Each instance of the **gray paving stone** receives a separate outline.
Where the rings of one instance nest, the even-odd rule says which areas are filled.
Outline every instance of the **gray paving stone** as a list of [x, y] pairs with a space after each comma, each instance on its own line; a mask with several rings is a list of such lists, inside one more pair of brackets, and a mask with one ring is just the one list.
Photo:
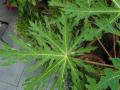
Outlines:
[[[4, 35], [3, 36], [3, 40], [9, 44], [10, 45], [14, 47], [16, 47], [16, 46], [12, 41], [9, 36], [9, 34], [14, 34], [15, 35], [14, 31], [13, 33], [14, 28], [15, 24], [14, 26], [16, 20], [18, 16], [16, 11], [10, 10], [7, 9], [3, 4], [4, 0], [0, 0], [0, 20], [1, 20], [5, 21], [9, 23], [9, 25]], [[13, 65], [9, 67], [0, 67], [0, 81], [6, 82], [9, 83], [16, 85], [17, 85], [17, 84], [19, 81], [20, 76], [24, 68], [24, 64], [20, 62], [18, 63]], [[1, 87], [0, 89], [1, 90]]]
[[[23, 85], [24, 84], [26, 79], [29, 77], [34, 76], [40, 74], [41, 70], [40, 68], [34, 72], [28, 72], [27, 70], [33, 63], [34, 65], [33, 61], [32, 63], [25, 65], [25, 68], [22, 75], [20, 80], [18, 89], [16, 90], [24, 90]], [[52, 77], [50, 81], [48, 81], [48, 87], [47, 85], [46, 90], [50, 90], [50, 85], [53, 84], [53, 80]], [[41, 90], [41, 88], [37, 89], [40, 90]], [[56, 90], [57, 90], [57, 89], [56, 88]]]
[[0, 90], [16, 90], [16, 87], [3, 83], [0, 82]]
[[23, 86], [19, 86], [18, 88], [17, 86], [17, 90], [24, 90]]
[[[8, 28], [5, 30], [4, 31], [6, 31], [3, 36], [0, 36], [0, 37], [2, 37], [2, 38], [5, 42], [9, 43], [10, 45], [13, 45], [12, 40], [10, 39], [9, 34], [14, 34], [15, 35], [13, 31], [15, 29], [15, 22], [17, 20], [18, 17], [17, 11], [16, 10], [10, 10], [5, 7], [5, 5], [3, 4], [5, 0], [0, 0], [0, 19], [2, 21], [8, 22], [9, 23]], [[1, 26], [1, 27], [3, 27]], [[1, 28], [2, 29], [2, 28]], [[3, 30], [2, 31], [3, 31]]]
[[19, 63], [13, 65], [9, 67], [0, 67], [0, 81], [1, 81], [5, 82], [10, 83], [17, 86], [17, 85], [19, 81], [19, 79], [21, 75], [24, 68], [24, 64], [19, 62]]
[[10, 21], [14, 18], [13, 17], [17, 16], [17, 11], [8, 9], [9, 8], [6, 8], [4, 4], [3, 4], [5, 0], [0, 0], [0, 20], [2, 20], [8, 22], [12, 22]]
[[40, 73], [40, 69], [39, 69], [34, 72], [29, 72], [27, 71], [29, 67], [34, 63], [32, 62], [28, 64], [25, 64], [25, 67], [20, 80], [17, 90], [24, 90], [24, 86], [22, 85], [26, 82], [24, 81], [29, 77], [37, 75]]
[[[26, 78], [29, 76], [35, 75], [35, 74], [39, 72], [31, 73], [26, 72], [26, 70], [23, 69], [30, 66], [28, 65], [23, 64], [25, 63], [19, 62], [15, 64], [11, 66], [7, 67], [0, 67], [0, 82], [4, 82], [2, 83], [0, 83], [0, 90], [24, 90], [23, 88], [23, 84]], [[16, 43], [13, 43], [9, 36], [9, 34], [11, 34], [16, 35], [13, 30], [14, 30], [15, 22], [18, 16], [16, 11], [13, 11], [9, 10], [4, 6], [2, 4], [4, 0], [0, 0], [0, 20], [3, 20], [8, 22], [9, 24], [9, 25], [6, 31], [3, 36], [3, 40], [9, 44], [10, 45], [14, 47], [18, 47], [14, 44]], [[13, 86], [17, 86], [16, 88]], [[22, 71], [24, 70], [24, 72]], [[4, 84], [5, 83], [7, 84]]]
[[14, 44], [10, 37], [10, 35], [16, 35], [16, 33], [14, 31], [15, 27], [15, 23], [17, 19], [17, 17], [15, 17], [11, 22], [10, 24], [9, 22], [9, 25], [5, 33], [3, 34], [2, 39], [10, 45], [14, 47], [15, 47], [15, 42]]
[[[24, 68], [25, 64], [21, 62], [19, 62], [11, 66], [7, 67], [0, 67], [0, 82], [4, 82], [2, 83], [0, 83], [0, 90], [16, 90], [16, 87], [13, 86], [17, 86], [18, 84], [17, 90], [23, 90], [22, 84], [19, 84], [19, 82], [21, 78], [20, 78]], [[4, 41], [8, 43], [10, 45], [14, 47], [18, 47], [14, 44], [16, 43], [13, 43], [9, 36], [9, 34], [11, 34], [16, 35], [13, 30], [14, 30], [15, 26], [15, 21], [16, 21], [18, 16], [17, 11], [12, 10], [8, 10], [3, 4], [4, 0], [0, 0], [0, 20], [5, 21], [9, 23], [9, 25], [6, 31], [2, 37]]]

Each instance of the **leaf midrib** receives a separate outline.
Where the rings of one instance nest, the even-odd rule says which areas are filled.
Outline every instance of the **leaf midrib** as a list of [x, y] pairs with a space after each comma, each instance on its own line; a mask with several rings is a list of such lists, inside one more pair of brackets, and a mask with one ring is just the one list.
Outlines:
[[64, 55], [60, 54], [48, 54], [36, 53], [29, 53], [31, 54], [23, 53], [25, 54], [22, 53], [20, 54], [16, 54], [14, 55], [25, 56], [53, 56], [60, 57], [64, 57]]
[[75, 10], [70, 9], [72, 10], [68, 10], [66, 11], [73, 12], [86, 13], [120, 13], [120, 9], [116, 10], [77, 10], [73, 9]]

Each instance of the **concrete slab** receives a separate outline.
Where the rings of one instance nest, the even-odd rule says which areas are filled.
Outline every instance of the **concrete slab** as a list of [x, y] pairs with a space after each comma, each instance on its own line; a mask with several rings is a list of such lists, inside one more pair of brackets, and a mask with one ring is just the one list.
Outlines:
[[11, 10], [5, 7], [4, 2], [6, 0], [0, 0], [0, 20], [2, 20], [10, 23], [13, 19], [13, 16], [14, 18], [17, 14], [17, 11], [13, 10]]
[[18, 82], [19, 84], [19, 79], [21, 75], [24, 68], [24, 64], [19, 62], [19, 63], [13, 65], [9, 67], [0, 67], [0, 81], [7, 82], [5, 83], [10, 83], [16, 86], [17, 86]]
[[16, 87], [14, 86], [3, 83], [0, 82], [0, 90], [16, 90]]
[[[0, 67], [0, 83], [1, 81], [0, 86], [0, 90], [16, 90], [16, 88], [18, 85], [21, 78], [20, 78], [23, 71], [25, 65], [23, 63], [19, 62], [20, 63], [17, 63], [11, 66], [7, 67]], [[18, 16], [17, 11], [8, 10], [3, 4], [4, 0], [0, 0], [0, 20], [5, 21], [9, 23], [9, 25], [6, 31], [2, 37], [5, 42], [6, 42], [10, 45], [15, 46], [15, 43], [13, 43], [9, 36], [9, 34], [14, 34], [14, 35], [16, 34], [12, 31], [14, 30], [15, 22]], [[19, 89], [20, 90], [22, 90], [20, 86]]]

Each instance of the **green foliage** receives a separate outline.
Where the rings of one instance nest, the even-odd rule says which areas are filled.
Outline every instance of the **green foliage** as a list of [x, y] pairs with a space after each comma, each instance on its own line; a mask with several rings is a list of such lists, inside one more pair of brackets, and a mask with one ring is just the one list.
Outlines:
[[[120, 36], [119, 25], [117, 22], [118, 18], [119, 20], [120, 12], [120, 1], [118, 0], [112, 0], [112, 4], [111, 5], [107, 4], [107, 0], [52, 0], [48, 3], [53, 7], [56, 7], [60, 13], [61, 14], [53, 18], [44, 15], [42, 20], [35, 20], [35, 22], [30, 21], [29, 24], [31, 25], [27, 25], [28, 21], [22, 24], [24, 24], [22, 28], [29, 29], [28, 33], [27, 34], [31, 35], [32, 39], [34, 39], [37, 44], [33, 45], [30, 41], [26, 41], [18, 39], [17, 37], [11, 36], [13, 40], [18, 46], [18, 48], [15, 48], [6, 44], [1, 42], [2, 46], [0, 50], [1, 61], [2, 65], [10, 65], [19, 61], [20, 60], [22, 60], [29, 63], [32, 61], [36, 62], [29, 68], [29, 72], [33, 72], [40, 68], [41, 72], [35, 76], [26, 79], [25, 84], [24, 83], [25, 90], [46, 90], [47, 87], [50, 82], [50, 89], [51, 90], [67, 90], [68, 86], [68, 82], [71, 82], [70, 86], [71, 90], [103, 90], [109, 88], [112, 90], [118, 90], [120, 89], [119, 85], [120, 73], [120, 59], [118, 58], [110, 58], [113, 64], [114, 68], [104, 68], [103, 71], [103, 76], [99, 77], [97, 77], [97, 73], [94, 66], [86, 64], [86, 61], [81, 59], [80, 57], [85, 54], [87, 53], [91, 53], [92, 51], [96, 49], [96, 46], [88, 45], [83, 45], [92, 41], [92, 42], [96, 40], [96, 39], [100, 39], [103, 34], [106, 33], [111, 33]], [[23, 1], [19, 3], [26, 3], [26, 0]], [[35, 2], [33, 0], [32, 5], [35, 5]], [[80, 26], [80, 25], [82, 21], [82, 26]], [[70, 77], [70, 80], [68, 80], [68, 77]], [[21, 28], [22, 25], [18, 26]], [[52, 84], [51, 82], [48, 81], [52, 81]], [[26, 32], [25, 35], [26, 36]]]
[[33, 15], [35, 17], [37, 17], [37, 13], [35, 12], [34, 8], [38, 0], [10, 0], [10, 2], [13, 6], [17, 7], [20, 15], [22, 16], [26, 16], [31, 18], [32, 17], [33, 19]]
[[20, 5], [25, 6], [25, 3], [28, 2], [32, 4], [32, 5], [36, 5], [36, 1], [38, 0], [10, 0], [11, 3], [14, 3], [12, 4], [17, 6], [17, 4], [22, 4]]
[[29, 25], [30, 27], [28, 19], [24, 18], [20, 18], [16, 23], [16, 30], [17, 34], [22, 36], [25, 37], [29, 37], [30, 35], [28, 31], [29, 29]]
[[[49, 3], [52, 5], [61, 6], [63, 11], [65, 11], [66, 14], [70, 17], [76, 17], [78, 21], [79, 20], [85, 18], [87, 18], [92, 15], [99, 15], [103, 13], [109, 14], [113, 14], [118, 15], [120, 13], [119, 8], [120, 10], [119, 4], [119, 0], [113, 0], [113, 4], [115, 5], [110, 6], [109, 7], [106, 1], [107, 0], [93, 0], [90, 2], [89, 2], [90, 0], [86, 0], [86, 2], [83, 0], [75, 0], [72, 2], [66, 0], [66, 3], [63, 3], [59, 1], [58, 2], [53, 0]], [[113, 19], [116, 19], [118, 17], [120, 17], [118, 16], [115, 18]], [[54, 3], [56, 4], [53, 4]]]
[[119, 90], [120, 88], [120, 82], [119, 84], [120, 76], [120, 58], [110, 58], [110, 59], [112, 62], [115, 69], [108, 68], [104, 69], [104, 73], [105, 75], [101, 77], [101, 78], [97, 86], [98, 89], [105, 89], [109, 87], [112, 89], [110, 90]]
[[110, 90], [119, 90], [120, 88], [119, 82], [120, 78], [120, 58], [110, 58], [111, 62], [112, 61], [114, 68], [115, 69], [108, 68], [104, 69], [104, 73], [105, 75], [101, 77], [101, 78], [97, 86], [99, 87], [97, 88], [104, 89], [105, 89], [109, 87], [112, 89]]
[[86, 86], [88, 90], [98, 90], [97, 84], [96, 80], [90, 77], [87, 77], [87, 80], [89, 84], [87, 85]]
[[98, 87], [102, 89], [106, 89], [108, 87], [112, 88], [110, 89], [113, 90], [119, 90], [120, 89], [119, 86], [120, 72], [120, 71], [118, 71], [116, 72], [111, 69], [105, 69], [104, 72], [105, 72], [105, 76], [103, 77], [101, 77], [101, 79], [99, 83], [98, 82]]
[[119, 66], [120, 62], [120, 58], [114, 58], [110, 59], [112, 60], [114, 67], [118, 70], [114, 70], [110, 68], [105, 69], [104, 71], [105, 75], [101, 77], [101, 79], [98, 84], [98, 88], [105, 89], [108, 87], [112, 88], [110, 89], [113, 90], [119, 90], [120, 88], [119, 84], [120, 76], [120, 64]]
[[76, 22], [77, 21], [84, 19], [89, 19], [91, 17], [94, 19], [88, 21], [94, 24], [98, 26], [96, 27], [99, 27], [99, 29], [105, 31], [105, 32], [109, 32], [117, 35], [120, 35], [120, 33], [116, 28], [112, 26], [120, 16], [120, 1], [118, 0], [112, 0], [112, 5], [108, 5], [107, 2], [107, 0], [85, 0], [87, 1], [81, 0], [75, 0], [73, 1], [65, 0], [63, 4], [62, 2], [64, 1], [57, 0], [59, 1], [51, 0], [50, 5], [59, 7], [61, 11], [62, 11], [70, 18], [75, 18]]
[[[76, 61], [75, 55], [81, 55], [85, 53], [88, 53], [95, 49], [95, 48], [90, 46], [82, 48], [78, 46], [84, 41], [88, 41], [94, 39], [94, 36], [95, 38], [97, 34], [92, 35], [91, 31], [89, 28], [82, 31], [80, 35], [79, 34], [73, 35], [72, 31], [73, 32], [74, 31], [73, 26], [74, 28], [74, 22], [71, 22], [66, 16], [62, 14], [62, 16], [58, 19], [58, 23], [56, 23], [57, 29], [58, 29], [55, 33], [50, 26], [48, 19], [49, 18], [45, 18], [45, 22], [46, 22], [44, 25], [40, 22], [36, 22], [34, 23], [30, 22], [31, 28], [31, 32], [30, 32], [37, 41], [39, 45], [39, 48], [37, 49], [28, 44], [25, 43], [20, 40], [13, 38], [16, 43], [16, 44], [20, 46], [19, 50], [9, 48], [0, 50], [0, 53], [1, 57], [8, 58], [9, 56], [10, 63], [6, 61], [6, 63], [4, 60], [4, 65], [9, 64], [13, 61], [15, 62], [21, 59], [22, 60], [27, 61], [33, 59], [31, 58], [36, 59], [38, 60], [35, 65], [34, 64], [30, 70], [30, 71], [34, 71], [35, 70], [41, 66], [44, 66], [47, 62], [47, 66], [45, 69], [41, 74], [26, 81], [26, 86], [25, 90], [28, 90], [28, 87], [31, 87], [32, 89], [37, 88], [35, 89], [39, 88], [39, 84], [43, 82], [45, 82], [42, 84], [47, 84], [48, 81], [52, 75], [55, 75], [56, 77], [54, 81], [56, 83], [50, 88], [54, 89], [57, 88], [60, 90], [64, 90], [66, 86], [65, 85], [66, 79], [65, 79], [69, 69], [72, 80], [72, 86], [73, 90], [79, 89], [83, 90], [85, 87], [84, 88], [84, 83], [82, 80], [82, 75], [80, 71], [79, 72], [77, 67], [85, 66], [86, 69], [86, 65], [80, 61]], [[98, 33], [100, 31], [94, 30], [94, 33]], [[32, 87], [30, 86], [33, 85]], [[80, 78], [81, 76], [81, 80]]]

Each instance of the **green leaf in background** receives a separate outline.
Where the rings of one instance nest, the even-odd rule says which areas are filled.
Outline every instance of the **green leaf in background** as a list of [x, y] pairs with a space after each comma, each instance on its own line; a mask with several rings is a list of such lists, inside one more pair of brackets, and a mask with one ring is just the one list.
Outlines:
[[113, 65], [115, 68], [120, 70], [120, 58], [111, 58]]
[[104, 73], [105, 75], [101, 77], [101, 78], [97, 86], [99, 89], [107, 89], [109, 86], [111, 89], [112, 90], [119, 90], [120, 88], [119, 82], [120, 78], [120, 71], [115, 71], [112, 69], [108, 68], [104, 70]]
[[54, 3], [53, 6], [59, 6], [63, 7], [62, 10], [69, 16], [67, 17], [73, 18], [71, 17], [76, 17], [76, 20], [80, 20], [84, 18], [87, 18], [92, 15], [99, 15], [104, 13], [109, 14], [116, 14], [116, 16], [112, 18], [119, 17], [118, 14], [120, 14], [120, 10], [118, 9], [120, 9], [120, 5], [119, 0], [112, 0], [112, 2], [113, 2], [115, 6], [111, 7], [108, 6], [106, 1], [104, 0], [98, 0], [94, 1], [94, 0], [93, 1], [87, 0], [86, 2], [83, 0], [74, 0], [73, 2], [67, 1], [61, 5], [60, 4], [60, 0], [59, 2], [52, 0], [51, 1], [51, 3]]

